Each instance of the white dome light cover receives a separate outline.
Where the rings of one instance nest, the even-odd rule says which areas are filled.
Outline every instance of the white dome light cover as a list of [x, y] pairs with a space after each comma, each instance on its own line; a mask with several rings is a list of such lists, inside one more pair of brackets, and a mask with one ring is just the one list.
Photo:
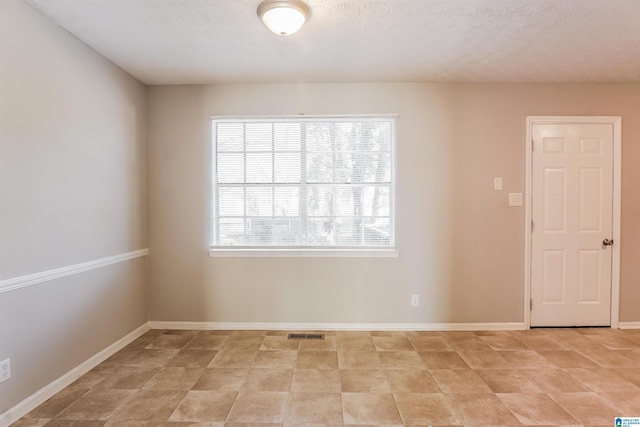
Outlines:
[[310, 10], [306, 3], [299, 0], [266, 0], [258, 6], [257, 13], [267, 28], [274, 33], [280, 35], [290, 35], [298, 31], [308, 18], [310, 14]]

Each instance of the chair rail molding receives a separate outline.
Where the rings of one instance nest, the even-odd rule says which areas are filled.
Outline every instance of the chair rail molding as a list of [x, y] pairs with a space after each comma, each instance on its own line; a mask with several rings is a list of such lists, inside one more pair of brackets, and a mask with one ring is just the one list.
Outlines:
[[149, 250], [146, 248], [138, 250], [102, 258], [81, 263], [45, 271], [3, 280], [0, 281], [0, 293], [8, 292], [45, 282], [61, 278], [107, 266], [149, 255]]

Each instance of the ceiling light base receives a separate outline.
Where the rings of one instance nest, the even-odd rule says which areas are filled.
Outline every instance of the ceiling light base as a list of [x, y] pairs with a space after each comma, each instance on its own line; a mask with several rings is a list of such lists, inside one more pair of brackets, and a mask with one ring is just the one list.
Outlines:
[[267, 0], [258, 5], [257, 14], [270, 31], [278, 35], [290, 35], [298, 31], [310, 16], [310, 9], [307, 4], [299, 0]]

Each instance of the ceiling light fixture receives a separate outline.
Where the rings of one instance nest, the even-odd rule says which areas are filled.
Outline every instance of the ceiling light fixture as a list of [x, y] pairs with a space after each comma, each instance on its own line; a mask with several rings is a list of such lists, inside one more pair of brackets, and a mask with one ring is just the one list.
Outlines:
[[267, 0], [258, 5], [257, 13], [260, 18], [268, 29], [274, 33], [280, 35], [289, 35], [298, 31], [308, 18], [310, 14], [310, 10], [307, 4], [299, 0]]

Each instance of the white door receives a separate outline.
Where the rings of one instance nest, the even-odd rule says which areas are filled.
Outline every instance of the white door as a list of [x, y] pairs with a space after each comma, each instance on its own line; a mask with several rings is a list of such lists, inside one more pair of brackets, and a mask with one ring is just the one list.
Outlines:
[[613, 124], [534, 124], [532, 128], [533, 143], [532, 164], [532, 220], [531, 249], [531, 326], [609, 326], [611, 321], [612, 251], [613, 187]]

